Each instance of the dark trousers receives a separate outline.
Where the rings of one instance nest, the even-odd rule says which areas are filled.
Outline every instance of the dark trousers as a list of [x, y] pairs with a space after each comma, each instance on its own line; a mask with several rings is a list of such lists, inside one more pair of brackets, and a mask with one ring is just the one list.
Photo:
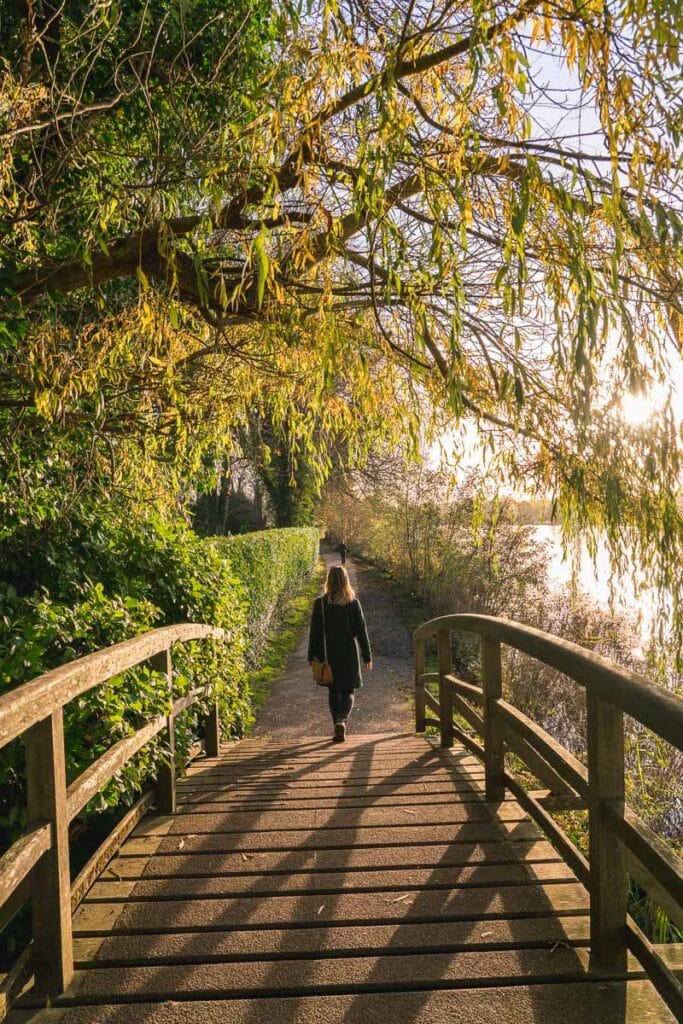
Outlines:
[[352, 710], [354, 703], [354, 690], [343, 690], [330, 687], [328, 692], [330, 712], [334, 723], [346, 722]]

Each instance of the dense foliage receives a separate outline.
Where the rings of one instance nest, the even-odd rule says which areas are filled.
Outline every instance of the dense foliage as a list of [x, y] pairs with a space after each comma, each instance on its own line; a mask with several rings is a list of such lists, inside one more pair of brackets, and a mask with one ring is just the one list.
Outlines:
[[[112, 516], [74, 523], [69, 537], [56, 539], [52, 557], [42, 552], [43, 570], [35, 561], [27, 575], [17, 564], [0, 576], [0, 683], [4, 691], [53, 667], [156, 626], [183, 621], [206, 622], [226, 629], [226, 640], [179, 645], [174, 649], [174, 690], [177, 697], [197, 685], [215, 684], [226, 735], [242, 735], [251, 721], [250, 692], [244, 681], [245, 655], [253, 662], [255, 648], [252, 635], [262, 640], [279, 599], [297, 589], [314, 569], [318, 537], [314, 529], [268, 531], [215, 541], [199, 538], [179, 519], [165, 521], [155, 516], [133, 522]], [[82, 696], [67, 707], [65, 717], [69, 782], [112, 744], [169, 707], [164, 679], [143, 665]], [[130, 802], [155, 771], [164, 753], [162, 744], [152, 742], [116, 776], [86, 812]], [[3, 813], [0, 823], [6, 839], [22, 829], [23, 749], [18, 743], [3, 750], [0, 765]], [[175, 743], [181, 761], [196, 736], [196, 714], [193, 709], [179, 718]]]
[[301, 582], [311, 575], [318, 556], [318, 528], [277, 529], [214, 539], [213, 544], [216, 550], [227, 557], [242, 586], [246, 604], [246, 634], [248, 638], [247, 660], [252, 665], [256, 664], [267, 635], [272, 616], [281, 600], [291, 595]]
[[[194, 477], [207, 450], [228, 449], [255, 418], [274, 424], [260, 461], [295, 478], [304, 448], [313, 454], [312, 476], [319, 481], [340, 444], [350, 459], [361, 457], [375, 434], [413, 431], [436, 409], [458, 435], [467, 420], [476, 428], [497, 472], [551, 497], [566, 532], [605, 533], [615, 564], [629, 551], [678, 602], [683, 529], [679, 506], [680, 426], [666, 393], [681, 334], [680, 12], [668, 3], [620, 0], [431, 3], [319, 0], [309, 5], [256, 3], [64, 3], [8, 6], [2, 20], [0, 209], [3, 315], [0, 325], [0, 434], [11, 507], [42, 483], [49, 460], [63, 490], [60, 515], [88, 488], [178, 493], [168, 474]], [[621, 399], [659, 382], [665, 394], [647, 429], [628, 427], [619, 417]]]

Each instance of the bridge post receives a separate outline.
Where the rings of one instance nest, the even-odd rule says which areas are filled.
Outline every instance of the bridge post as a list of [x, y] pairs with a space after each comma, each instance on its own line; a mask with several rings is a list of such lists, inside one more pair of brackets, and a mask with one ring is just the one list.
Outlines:
[[167, 718], [166, 740], [169, 752], [169, 761], [160, 766], [157, 778], [157, 809], [165, 813], [175, 813], [176, 807], [176, 782], [174, 728], [174, 721], [172, 712], [173, 698], [172, 659], [170, 647], [150, 658], [151, 668], [162, 673], [166, 676], [171, 706], [171, 710]]
[[505, 747], [502, 725], [497, 710], [497, 702], [502, 698], [502, 676], [501, 645], [499, 641], [486, 636], [481, 636], [481, 668], [484, 699], [484, 729], [485, 781], [486, 797], [490, 800], [503, 800], [505, 793], [504, 765]]
[[605, 809], [607, 801], [616, 805], [623, 815], [625, 795], [623, 711], [597, 697], [588, 687], [586, 696], [587, 712], [588, 794], [589, 830], [591, 969], [605, 971], [625, 971], [627, 963], [627, 918], [628, 878], [625, 846], [610, 825]]
[[206, 715], [204, 723], [205, 739], [205, 752], [208, 757], [218, 757], [220, 753], [220, 723], [218, 702], [214, 702], [212, 706], [210, 712]]
[[426, 727], [425, 719], [426, 715], [425, 692], [425, 686], [420, 677], [425, 671], [425, 655], [426, 641], [417, 638], [414, 642], [415, 698], [415, 728], [418, 733], [424, 732]]
[[453, 692], [451, 687], [444, 677], [452, 673], [451, 635], [450, 629], [438, 631], [437, 640], [437, 651], [439, 678], [439, 685], [440, 729], [441, 739], [440, 744], [442, 748], [452, 748], [454, 740], [453, 729]]
[[64, 740], [63, 711], [59, 706], [48, 717], [32, 726], [25, 734], [25, 752], [28, 825], [48, 821], [51, 826], [51, 845], [34, 867], [31, 877], [35, 988], [41, 995], [55, 995], [64, 991], [70, 983], [73, 973], [73, 956], [69, 846]]

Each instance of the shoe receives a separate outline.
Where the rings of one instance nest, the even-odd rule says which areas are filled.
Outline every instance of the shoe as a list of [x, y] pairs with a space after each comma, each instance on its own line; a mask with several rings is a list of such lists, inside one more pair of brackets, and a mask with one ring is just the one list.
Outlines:
[[335, 723], [334, 731], [333, 742], [340, 743], [345, 741], [345, 737], [346, 729], [345, 723]]

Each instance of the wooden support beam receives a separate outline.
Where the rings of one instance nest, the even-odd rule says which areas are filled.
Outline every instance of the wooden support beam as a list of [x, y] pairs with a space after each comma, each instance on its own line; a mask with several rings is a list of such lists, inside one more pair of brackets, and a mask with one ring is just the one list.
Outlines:
[[446, 678], [452, 671], [451, 635], [449, 630], [441, 630], [437, 636], [437, 654], [439, 677], [439, 692], [441, 744], [441, 748], [451, 748], [453, 744], [453, 714], [452, 689]]
[[591, 968], [601, 971], [625, 971], [627, 959], [627, 903], [628, 885], [626, 847], [611, 824], [606, 805], [608, 801], [623, 817], [624, 809], [624, 743], [623, 712], [588, 689], [587, 705], [589, 843], [591, 918]]
[[27, 804], [27, 818], [29, 827], [48, 822], [51, 827], [51, 848], [41, 856], [31, 874], [31, 891], [33, 922], [35, 980], [36, 991], [47, 996], [61, 993], [70, 983], [73, 973], [73, 955], [68, 827], [64, 743], [63, 712], [61, 706], [25, 733]]
[[209, 757], [218, 757], [220, 753], [220, 726], [219, 707], [217, 702], [214, 702], [209, 713], [204, 719], [205, 745], [206, 755]]
[[176, 782], [173, 701], [172, 661], [170, 647], [152, 657], [150, 662], [153, 669], [165, 674], [169, 691], [169, 701], [170, 705], [166, 728], [166, 738], [168, 753], [168, 759], [160, 767], [157, 779], [157, 806], [159, 811], [171, 814], [176, 812]]
[[425, 717], [426, 713], [425, 702], [425, 684], [422, 677], [425, 672], [425, 665], [426, 641], [417, 639], [414, 643], [415, 700], [415, 724], [416, 732], [420, 733], [425, 731]]
[[481, 669], [484, 698], [484, 736], [486, 795], [488, 800], [502, 800], [505, 794], [505, 744], [501, 718], [498, 712], [498, 702], [502, 697], [502, 675], [501, 646], [499, 641], [487, 636], [481, 636]]

